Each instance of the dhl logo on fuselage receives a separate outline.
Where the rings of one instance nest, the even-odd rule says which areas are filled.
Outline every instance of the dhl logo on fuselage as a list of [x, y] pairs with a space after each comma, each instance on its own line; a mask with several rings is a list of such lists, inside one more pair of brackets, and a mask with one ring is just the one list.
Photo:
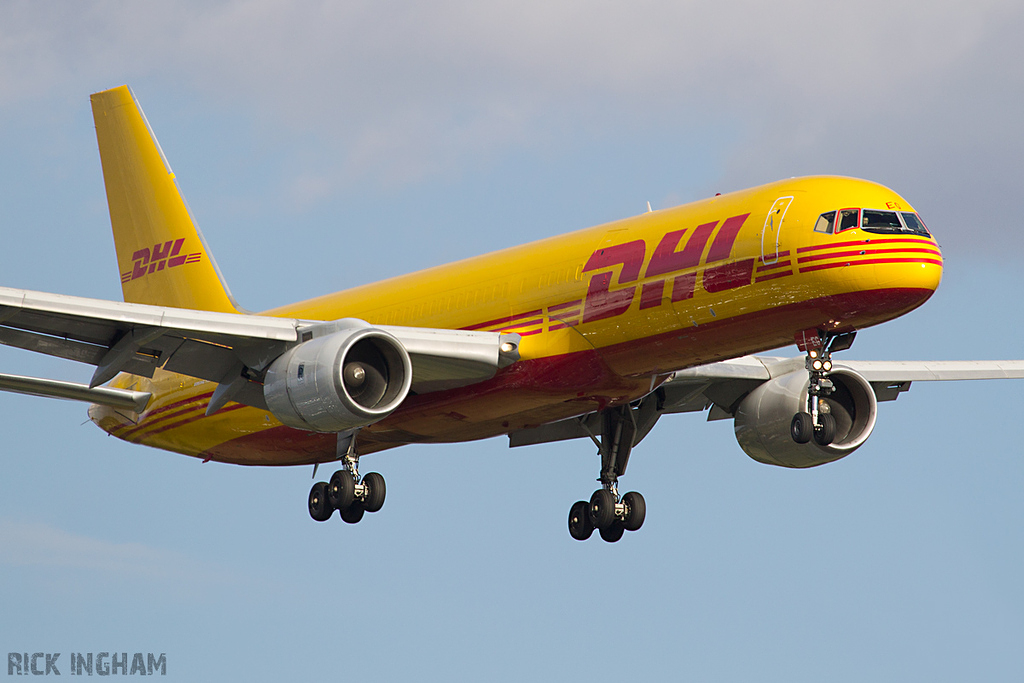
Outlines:
[[[693, 269], [700, 265], [707, 244], [719, 221], [714, 221], [698, 225], [692, 232], [681, 250], [680, 245], [689, 229], [670, 231], [663, 236], [647, 263], [644, 279], [686, 271], [671, 278], [671, 299], [673, 303], [694, 297], [697, 271]], [[755, 258], [714, 266], [710, 265], [728, 259], [740, 230], [750, 213], [727, 218], [719, 228], [704, 260], [703, 289], [712, 293], [733, 289], [751, 283]], [[582, 324], [617, 316], [626, 312], [636, 297], [637, 285], [614, 291], [610, 290], [613, 272], [609, 270], [591, 276], [583, 308]], [[582, 273], [622, 265], [618, 281], [619, 286], [638, 281], [648, 251], [644, 239], [629, 242], [596, 250], [583, 267]], [[642, 285], [640, 295], [640, 310], [661, 305], [665, 297], [665, 288], [670, 278], [665, 277]]]
[[133, 263], [132, 270], [121, 273], [122, 284], [162, 270], [200, 261], [202, 256], [202, 251], [180, 255], [185, 238], [178, 239], [155, 244], [152, 248], [147, 247], [134, 252], [132, 257]]
[[[513, 332], [526, 336], [542, 333], [546, 317], [549, 331], [614, 317], [626, 313], [635, 300], [639, 286], [641, 310], [664, 304], [667, 283], [671, 282], [670, 299], [673, 303], [693, 298], [699, 266], [704, 265], [702, 285], [707, 292], [715, 293], [751, 284], [754, 273], [755, 258], [742, 259], [736, 262], [713, 265], [728, 259], [739, 232], [750, 214], [746, 213], [721, 221], [713, 221], [699, 225], [691, 231], [687, 228], [670, 231], [663, 236], [648, 260], [646, 241], [640, 239], [597, 249], [591, 255], [581, 269], [581, 274], [592, 273], [584, 298], [549, 305], [544, 309], [538, 309], [468, 326], [462, 329]], [[617, 290], [611, 289], [615, 268], [620, 266]], [[639, 285], [621, 286], [651, 278], [659, 278]]]

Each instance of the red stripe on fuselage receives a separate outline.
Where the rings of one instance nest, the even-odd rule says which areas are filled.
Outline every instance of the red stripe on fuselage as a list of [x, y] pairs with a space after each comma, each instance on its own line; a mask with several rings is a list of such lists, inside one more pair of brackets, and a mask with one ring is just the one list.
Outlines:
[[941, 257], [941, 252], [931, 249], [894, 248], [892, 249], [864, 249], [857, 251], [846, 251], [823, 253], [809, 255], [799, 257], [798, 261], [800, 264], [828, 259], [880, 254], [912, 254], [919, 253], [928, 254]]
[[525, 318], [542, 315], [544, 309], [539, 309], [529, 312], [505, 317], [460, 328], [464, 330], [477, 330], [482, 328], [506, 324]]
[[[786, 257], [790, 255], [789, 249], [784, 251], [778, 252], [775, 256], [776, 259], [780, 259]], [[761, 256], [757, 261], [762, 264], [766, 263], [764, 256]]]
[[[154, 419], [158, 416], [179, 407], [208, 399], [212, 397], [213, 391], [196, 395], [192, 397], [174, 402], [154, 410], [148, 413], [143, 413], [140, 417], [140, 421], [136, 424], [119, 428], [123, 430], [127, 427], [128, 431], [132, 431], [148, 427], [161, 420], [166, 419], [171, 416], [162, 417], [158, 420]], [[114, 433], [115, 436], [121, 436], [121, 434]]]
[[785, 267], [791, 267], [792, 263], [790, 259], [786, 259], [777, 263], [769, 265], [762, 265], [757, 268], [757, 274], [765, 273], [769, 271], [774, 270]]
[[755, 280], [755, 284], [762, 282], [779, 278], [793, 275], [792, 270], [778, 272], [765, 275], [758, 275]]
[[553, 305], [546, 307], [549, 313], [580, 305], [583, 300], [581, 299], [571, 301], [567, 302]]
[[578, 308], [560, 313], [556, 317], [555, 315], [549, 316], [552, 320], [559, 320], [569, 318], [578, 317], [582, 310]]
[[119, 434], [119, 437], [127, 439], [139, 434], [147, 432], [156, 428], [168, 421], [178, 418], [184, 415], [194, 414], [198, 412], [204, 412], [208, 403], [201, 403], [198, 405], [191, 405], [167, 414], [157, 420], [147, 420]]
[[841, 267], [851, 267], [861, 265], [892, 264], [899, 263], [911, 263], [928, 264], [942, 266], [942, 261], [930, 259], [912, 258], [884, 258], [882, 259], [864, 259], [815, 265], [805, 267], [801, 266], [800, 271], [802, 273], [834, 268]]
[[[142, 442], [146, 439], [151, 438], [166, 431], [184, 426], [206, 418], [205, 411], [201, 414], [196, 414], [190, 417], [164, 425], [137, 438], [131, 438], [121, 437], [136, 443]], [[234, 404], [221, 409], [214, 415], [220, 415], [237, 410], [251, 407], [243, 404]]]
[[532, 320], [523, 322], [499, 328], [500, 330], [505, 331], [511, 331], [522, 327], [526, 327], [526, 328], [541, 324], [543, 322], [543, 318], [539, 318]]
[[840, 242], [802, 247], [797, 249], [797, 254], [818, 250], [850, 247], [868, 244], [881, 244], [900, 243], [931, 247], [935, 248], [936, 244], [932, 241], [921, 238], [917, 239], [911, 238], [883, 238], [879, 239], [869, 238], [856, 241]]

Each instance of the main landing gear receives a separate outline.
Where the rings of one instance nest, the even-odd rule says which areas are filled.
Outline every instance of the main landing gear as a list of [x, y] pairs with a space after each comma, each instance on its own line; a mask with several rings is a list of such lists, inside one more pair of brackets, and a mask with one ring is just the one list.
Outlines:
[[797, 413], [791, 423], [791, 436], [797, 444], [806, 444], [812, 440], [820, 446], [828, 446], [835, 440], [837, 425], [835, 418], [831, 413], [829, 402], [822, 400], [832, 394], [835, 386], [828, 376], [832, 369], [831, 353], [838, 351], [848, 349], [853, 343], [856, 332], [850, 332], [837, 335], [824, 335], [814, 330], [815, 334], [803, 333], [804, 347], [800, 350], [806, 350], [805, 366], [809, 374], [809, 382], [806, 411]]
[[[373, 513], [380, 510], [384, 504], [386, 492], [385, 481], [382, 475], [373, 471], [360, 477], [358, 470], [358, 458], [353, 449], [354, 438], [350, 438], [348, 449], [342, 459], [345, 466], [333, 474], [329, 482], [316, 482], [309, 492], [308, 505], [310, 516], [316, 521], [324, 522], [330, 519], [335, 510], [339, 510], [341, 519], [347, 523], [354, 524], [361, 520], [365, 512]], [[342, 437], [338, 438], [341, 446]]]
[[574, 539], [582, 541], [588, 539], [596, 528], [599, 532], [605, 542], [617, 542], [623, 535], [624, 531], [635, 531], [641, 528], [645, 519], [646, 508], [643, 496], [637, 492], [630, 492], [620, 497], [617, 485], [618, 476], [624, 474], [638, 429], [633, 410], [628, 406], [622, 406], [601, 411], [601, 441], [590, 435], [599, 448], [602, 461], [600, 479], [602, 488], [594, 492], [589, 502], [579, 501], [572, 505], [568, 519], [569, 532]]

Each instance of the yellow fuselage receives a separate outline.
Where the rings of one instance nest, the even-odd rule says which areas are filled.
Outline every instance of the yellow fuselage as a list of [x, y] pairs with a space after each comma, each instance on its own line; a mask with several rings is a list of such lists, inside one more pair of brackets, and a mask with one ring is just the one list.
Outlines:
[[[866, 181], [833, 176], [787, 180], [638, 216], [267, 311], [264, 315], [315, 320], [360, 318], [372, 324], [510, 331], [522, 334], [521, 359], [489, 381], [463, 388], [409, 397], [395, 413], [361, 431], [357, 441], [362, 454], [408, 443], [461, 441], [486, 438], [627, 402], [646, 395], [674, 370], [792, 344], [796, 332], [815, 328], [830, 332], [862, 328], [900, 316], [924, 302], [939, 284], [943, 264], [937, 243], [927, 235], [874, 233], [857, 227], [833, 234], [814, 231], [821, 214], [851, 207], [912, 212], [910, 204], [888, 188]], [[89, 413], [101, 428], [120, 438], [207, 459], [245, 464], [280, 465], [325, 462], [335, 458], [335, 436], [285, 428], [265, 410], [233, 404], [209, 417], [204, 416], [213, 384], [158, 370], [152, 379], [123, 375], [114, 384], [152, 392], [154, 397], [144, 413], [126, 415], [94, 405]]]

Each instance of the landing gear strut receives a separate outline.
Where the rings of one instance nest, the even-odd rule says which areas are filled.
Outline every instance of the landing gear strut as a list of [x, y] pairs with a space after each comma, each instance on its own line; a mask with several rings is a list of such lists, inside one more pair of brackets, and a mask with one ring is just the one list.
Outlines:
[[836, 437], [836, 421], [830, 410], [829, 402], [822, 400], [832, 394], [834, 385], [829, 376], [833, 366], [831, 356], [833, 352], [847, 349], [852, 345], [856, 332], [850, 332], [837, 335], [824, 334], [817, 330], [811, 330], [797, 335], [798, 347], [806, 352], [805, 367], [809, 374], [809, 382], [806, 411], [797, 413], [791, 423], [791, 436], [796, 443], [805, 444], [813, 439], [818, 446], [829, 446]]
[[570, 535], [577, 540], [587, 540], [596, 528], [604, 541], [617, 542], [625, 531], [636, 531], [643, 525], [646, 512], [645, 500], [639, 492], [630, 492], [620, 497], [618, 491], [618, 477], [625, 473], [631, 449], [635, 444], [638, 428], [633, 410], [629, 405], [607, 409], [601, 412], [601, 439], [591, 436], [599, 448], [602, 463], [599, 480], [603, 486], [591, 496], [590, 502], [578, 501], [571, 507], [568, 522]]
[[339, 510], [341, 519], [347, 523], [354, 524], [361, 520], [365, 512], [373, 513], [379, 511], [384, 504], [386, 492], [385, 480], [380, 473], [372, 472], [360, 477], [358, 466], [359, 457], [354, 448], [355, 434], [339, 435], [338, 448], [344, 467], [334, 473], [329, 482], [316, 482], [309, 493], [309, 515], [316, 521], [327, 521], [333, 514], [334, 510]]

